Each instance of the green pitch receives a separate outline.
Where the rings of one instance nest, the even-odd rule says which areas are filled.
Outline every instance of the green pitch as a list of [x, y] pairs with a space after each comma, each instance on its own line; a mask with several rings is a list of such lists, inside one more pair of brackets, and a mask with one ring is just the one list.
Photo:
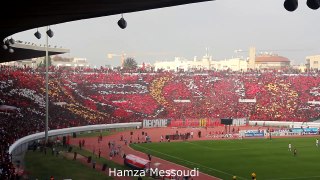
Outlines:
[[77, 161], [69, 160], [64, 158], [60, 155], [57, 157], [51, 155], [51, 151], [48, 151], [47, 155], [44, 155], [44, 153], [28, 151], [25, 157], [25, 161], [26, 171], [29, 172], [29, 179], [32, 180], [38, 179], [41, 180], [48, 180], [52, 174], [55, 178], [55, 180], [71, 179], [74, 180], [108, 180], [113, 179], [100, 172], [99, 172]]
[[[240, 179], [251, 179], [251, 173], [256, 172], [258, 180], [281, 180], [300, 179], [311, 180], [320, 179], [320, 148], [316, 148], [316, 137], [311, 138], [301, 138], [265, 139], [226, 140], [196, 141], [175, 142], [165, 143], [131, 144], [134, 149], [144, 152], [149, 153], [154, 156], [192, 168], [199, 168], [200, 171], [225, 180], [231, 179], [235, 174]], [[297, 154], [295, 157], [292, 152], [288, 151], [288, 144], [291, 143], [293, 148], [297, 148]]]

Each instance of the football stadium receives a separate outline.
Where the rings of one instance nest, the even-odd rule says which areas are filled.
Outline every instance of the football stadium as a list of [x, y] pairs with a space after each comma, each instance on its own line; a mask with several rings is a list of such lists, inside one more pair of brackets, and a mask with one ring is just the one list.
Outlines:
[[[90, 67], [85, 59], [75, 58], [73, 62], [61, 55], [70, 53], [70, 49], [48, 45], [48, 39], [56, 36], [51, 25], [72, 21], [104, 16], [121, 15], [121, 19], [115, 25], [121, 32], [127, 28], [126, 13], [197, 3], [207, 3], [202, 0], [145, 0], [134, 2], [125, 0], [113, 1], [79, 1], [75, 9], [75, 2], [58, 0], [44, 5], [38, 0], [27, 3], [17, 4], [10, 2], [13, 7], [17, 6], [16, 15], [8, 16], [12, 12], [8, 9], [2, 11], [0, 35], [3, 39], [0, 59], [0, 180], [104, 180], [108, 179], [123, 180], [150, 180], [154, 179], [169, 180], [257, 180], [313, 180], [320, 179], [319, 165], [320, 159], [320, 60], [319, 49], [306, 55], [305, 64], [298, 67], [290, 64], [292, 59], [270, 53], [258, 54], [253, 46], [248, 51], [236, 50], [237, 56], [228, 60], [216, 61], [207, 52], [203, 59], [185, 60], [177, 58], [172, 62], [167, 61], [157, 62], [153, 65], [136, 62], [135, 57], [125, 57], [124, 53], [107, 55], [121, 57], [121, 65], [117, 67], [106, 66]], [[46, 45], [38, 45], [14, 39], [14, 34], [36, 28], [35, 39], [41, 39], [41, 34], [37, 28], [46, 26]], [[281, 10], [291, 13], [298, 8], [298, 0], [285, 0]], [[308, 0], [306, 6], [313, 10], [319, 9], [320, 5], [318, 0]], [[248, 52], [248, 58], [238, 56], [239, 52]], [[301, 50], [288, 50], [294, 54]], [[307, 43], [318, 40], [316, 36]]]

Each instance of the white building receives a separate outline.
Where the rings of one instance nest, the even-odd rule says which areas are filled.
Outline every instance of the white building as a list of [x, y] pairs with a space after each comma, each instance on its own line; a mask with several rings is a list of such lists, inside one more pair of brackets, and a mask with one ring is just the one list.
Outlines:
[[213, 61], [212, 63], [212, 67], [216, 70], [227, 70], [229, 69], [233, 71], [247, 71], [248, 66], [248, 62], [245, 60], [241, 58], [231, 58], [233, 59], [228, 59], [217, 61]]
[[291, 65], [292, 69], [299, 70], [301, 72], [306, 72], [307, 68], [305, 64], [302, 64], [298, 65]]
[[316, 55], [312, 56], [307, 56], [306, 59], [307, 63], [306, 65], [307, 69], [318, 69], [319, 71], [320, 67], [320, 55]]
[[157, 62], [154, 64], [155, 70], [157, 70], [162, 69], [166, 71], [177, 71], [179, 70], [190, 71], [194, 69], [210, 69], [210, 61], [204, 60], [199, 61], [195, 59], [196, 60], [191, 61], [186, 59], [182, 57], [175, 57], [174, 61], [165, 61]]
[[39, 66], [40, 62], [42, 62], [44, 58], [34, 58], [30, 59], [20, 60], [8, 62], [2, 63], [0, 63], [0, 65], [10, 66], [21, 67], [21, 68], [25, 67], [34, 68], [38, 67], [38, 64]]
[[[88, 63], [86, 58], [63, 58], [59, 56], [56, 56], [52, 57], [51, 55], [50, 59], [51, 59], [52, 66], [61, 67], [89, 67], [89, 63]], [[38, 57], [40, 58], [35, 58], [23, 60], [14, 61], [10, 62], [3, 63], [0, 65], [6, 65], [10, 66], [23, 67], [37, 68], [40, 64], [44, 62], [45, 57]]]
[[212, 60], [212, 56], [206, 55], [200, 60], [197, 60], [196, 56], [193, 61], [188, 60], [184, 58], [178, 57], [176, 57], [174, 61], [167, 61], [157, 62], [154, 64], [155, 70], [164, 69], [162, 70], [169, 71], [175, 71], [182, 70], [186, 71], [201, 70], [225, 70], [230, 69], [233, 71], [239, 71], [241, 70], [246, 71], [247, 69], [247, 61], [240, 58], [235, 58], [222, 60], [218, 61]]
[[[290, 67], [290, 61], [288, 58], [284, 57], [274, 54], [268, 53], [256, 55], [256, 50], [253, 46], [249, 50], [249, 55], [248, 60], [239, 57], [235, 58], [228, 59], [222, 60], [212, 60], [212, 57], [207, 54], [200, 60], [195, 59], [192, 61], [180, 57], [176, 57], [174, 61], [170, 61], [156, 62], [154, 65], [156, 70], [161, 69], [169, 71], [175, 71], [182, 70], [186, 71], [199, 70], [223, 70], [242, 71], [246, 71], [249, 69], [281, 69]], [[316, 69], [314, 68], [320, 69], [320, 55], [316, 56], [311, 56], [307, 57], [307, 61], [310, 67], [311, 68]]]
[[59, 56], [56, 56], [52, 58], [52, 64], [53, 66], [62, 67], [89, 67], [89, 64], [86, 58], [63, 58]]

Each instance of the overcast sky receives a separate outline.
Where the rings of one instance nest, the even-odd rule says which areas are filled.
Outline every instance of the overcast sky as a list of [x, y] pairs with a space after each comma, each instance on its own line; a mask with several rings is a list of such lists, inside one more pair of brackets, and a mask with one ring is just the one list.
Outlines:
[[[206, 2], [124, 14], [126, 20], [128, 24], [127, 28], [123, 30], [118, 27], [117, 22], [122, 15], [116, 15], [59, 24], [50, 26], [56, 35], [50, 40], [49, 44], [61, 46], [70, 49], [70, 53], [63, 56], [72, 57], [82, 57], [87, 58], [92, 66], [111, 65], [120, 65], [120, 57], [107, 58], [108, 53], [120, 54], [124, 52], [129, 56], [134, 56], [138, 63], [147, 62], [153, 63], [157, 60], [173, 60], [177, 55], [192, 60], [195, 55], [200, 59], [205, 53], [205, 48], [209, 46], [209, 52], [215, 60], [219, 60], [236, 56], [233, 50], [240, 49], [247, 50], [251, 46], [255, 46], [257, 50], [269, 50], [282, 56], [288, 57], [292, 62], [292, 64], [305, 63], [305, 56], [310, 55], [320, 54], [320, 9], [315, 11], [308, 8], [305, 0], [299, 0], [299, 8], [293, 12], [286, 11], [283, 6], [284, 0], [217, 0], [212, 2]], [[38, 40], [33, 35], [36, 29], [12, 35], [14, 39], [41, 44], [45, 44], [45, 38]], [[45, 27], [38, 29], [44, 36]], [[238, 55], [247, 56], [247, 51]]]

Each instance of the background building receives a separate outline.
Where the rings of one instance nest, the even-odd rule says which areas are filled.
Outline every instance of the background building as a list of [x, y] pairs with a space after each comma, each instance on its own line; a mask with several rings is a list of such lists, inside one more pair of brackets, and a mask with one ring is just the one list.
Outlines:
[[234, 71], [247, 71], [248, 67], [248, 65], [247, 61], [241, 58], [231, 58], [233, 59], [228, 59], [217, 61], [213, 61], [212, 63], [215, 70], [229, 70], [227, 69]]
[[305, 64], [302, 64], [298, 65], [291, 65], [292, 69], [297, 70], [300, 72], [306, 72], [307, 69]]
[[213, 60], [212, 56], [207, 53], [201, 58], [203, 59], [199, 60], [198, 60], [196, 56], [195, 56], [193, 60], [189, 60], [185, 58], [181, 57], [175, 57], [175, 61], [160, 61], [155, 63], [154, 66], [155, 70], [159, 70], [161, 69], [167, 71], [177, 71], [182, 70], [186, 71], [205, 70], [229, 70], [227, 69], [234, 71], [247, 71], [248, 67], [248, 63], [245, 59], [241, 58], [235, 58], [220, 60]]
[[86, 58], [66, 58], [58, 56], [54, 56], [53, 58], [52, 56], [52, 64], [53, 66], [62, 67], [89, 67], [89, 64]]
[[258, 69], [281, 69], [286, 68], [290, 66], [290, 61], [288, 58], [280, 56], [274, 54], [270, 54], [266, 53], [268, 54], [264, 54], [256, 56], [255, 61], [255, 68]]
[[320, 67], [320, 63], [319, 65], [320, 61], [320, 55], [314, 55], [312, 56], [307, 56], [306, 59], [307, 63], [306, 64], [307, 69], [318, 69], [319, 71]]
[[255, 47], [250, 47], [249, 52], [248, 67], [248, 69], [255, 69], [255, 63], [256, 55], [256, 51]]
[[[49, 65], [51, 64], [52, 66], [61, 67], [89, 67], [89, 64], [86, 58], [66, 58], [59, 56], [49, 56]], [[36, 68], [45, 64], [45, 57], [38, 57], [40, 58], [36, 58], [21, 60], [8, 62], [2, 63], [0, 64], [4, 65], [20, 67], [25, 67]]]
[[212, 65], [212, 56], [209, 56], [207, 53], [201, 60], [197, 60], [196, 56], [193, 61], [187, 59], [182, 57], [175, 57], [175, 60], [173, 61], [164, 61], [156, 62], [154, 65], [154, 67], [156, 71], [162, 69], [168, 71], [177, 71], [182, 70], [187, 71], [198, 70], [202, 69], [203, 70], [208, 70], [214, 68], [210, 65]]

